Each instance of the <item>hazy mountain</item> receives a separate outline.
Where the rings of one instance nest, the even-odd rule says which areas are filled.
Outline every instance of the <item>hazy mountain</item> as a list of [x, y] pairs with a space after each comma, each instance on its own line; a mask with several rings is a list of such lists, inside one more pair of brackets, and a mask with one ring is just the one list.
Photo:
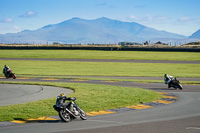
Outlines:
[[185, 36], [167, 32], [165, 31], [161, 31], [151, 28], [145, 26], [134, 22], [125, 22], [109, 19], [104, 17], [93, 20], [87, 20], [78, 18], [74, 18], [62, 22], [57, 24], [48, 25], [36, 30], [31, 31], [27, 30], [17, 33], [12, 33], [0, 35], [0, 42], [5, 43], [50, 43], [54, 42], [69, 43], [83, 43], [81, 44], [90, 43], [117, 43], [122, 41], [139, 42], [143, 42], [148, 40], [157, 41], [168, 41], [186, 39], [188, 38]]
[[200, 28], [199, 30], [192, 34], [189, 38], [200, 39]]

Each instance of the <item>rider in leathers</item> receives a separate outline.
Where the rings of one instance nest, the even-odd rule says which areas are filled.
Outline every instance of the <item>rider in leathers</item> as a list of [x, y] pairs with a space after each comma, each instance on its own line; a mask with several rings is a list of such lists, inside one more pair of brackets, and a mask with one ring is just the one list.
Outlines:
[[[70, 108], [72, 103], [71, 102], [69, 103], [65, 103], [66, 100], [72, 100], [75, 98], [67, 97], [63, 94], [65, 93], [63, 93], [59, 95], [57, 99], [56, 104], [66, 106], [70, 106]], [[78, 108], [75, 106], [74, 106], [74, 107]], [[68, 105], [69, 104], [71, 105]]]
[[173, 76], [169, 75], [170, 74], [165, 74], [164, 77], [165, 84], [168, 84], [168, 88], [172, 87], [171, 86], [171, 81], [173, 80]]
[[64, 102], [67, 100], [71, 100], [70, 96], [68, 99], [63, 93], [59, 95], [56, 102], [58, 105], [66, 105], [68, 104]]
[[9, 75], [11, 72], [11, 68], [10, 70], [9, 66], [5, 65], [3, 71], [4, 74], [7, 79]]

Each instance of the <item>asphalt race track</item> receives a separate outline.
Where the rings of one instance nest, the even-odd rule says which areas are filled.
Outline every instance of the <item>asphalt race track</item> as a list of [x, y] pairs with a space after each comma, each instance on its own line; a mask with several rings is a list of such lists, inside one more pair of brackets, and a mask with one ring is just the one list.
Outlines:
[[[79, 119], [74, 120], [68, 123], [64, 123], [59, 120], [51, 121], [41, 121], [32, 123], [20, 124], [11, 124], [10, 122], [6, 122], [0, 123], [0, 133], [34, 133], [38, 132], [45, 133], [51, 132], [62, 133], [102, 133], [109, 133], [113, 132], [118, 133], [126, 132], [137, 133], [200, 133], [200, 85], [183, 85], [183, 90], [168, 89], [166, 85], [162, 83], [147, 83], [125, 82], [116, 82], [94, 81], [79, 81], [66, 79], [54, 80], [49, 79], [45, 79], [45, 82], [70, 82], [79, 83], [102, 84], [120, 86], [139, 87], [141, 88], [154, 90], [160, 92], [167, 92], [174, 95], [180, 98], [174, 102], [170, 104], [155, 107], [146, 109], [136, 110], [126, 110], [111, 114], [100, 115], [94, 116], [89, 116], [87, 120], [84, 121]], [[41, 91], [41, 87], [45, 91], [46, 89], [45, 95], [48, 92], [52, 93], [55, 98], [55, 92], [50, 92], [56, 89], [43, 86], [29, 86], [29, 90], [24, 91], [27, 86], [25, 85], [16, 85], [0, 84], [0, 93], [4, 91], [4, 93], [9, 94], [11, 93], [5, 91], [5, 90], [12, 91], [11, 94], [13, 93], [13, 97], [17, 99], [21, 96], [27, 95], [30, 97], [35, 94], [39, 95], [44, 96]], [[44, 80], [39, 78], [31, 78], [29, 79], [17, 79], [14, 81], [25, 81], [44, 82]], [[183, 78], [179, 81], [186, 80], [193, 80], [200, 81], [200, 78]], [[1, 101], [7, 98], [0, 95], [1, 99], [0, 106], [3, 106]], [[0, 81], [14, 80], [12, 79], [8, 79], [0, 78]], [[15, 91], [20, 91], [15, 95], [14, 97]], [[52, 96], [50, 93], [47, 98]], [[145, 79], [149, 77], [141, 77]], [[19, 100], [19, 102], [25, 102], [23, 101]], [[112, 78], [118, 78], [117, 76]], [[16, 88], [14, 89], [8, 89], [10, 88]], [[57, 118], [57, 116], [51, 116]], [[36, 89], [31, 89], [32, 87]], [[10, 102], [7, 103], [10, 104]]]
[[0, 84], [0, 106], [5, 106], [15, 104], [24, 103], [28, 102], [33, 101], [50, 98], [52, 97], [56, 97], [55, 93], [56, 94], [58, 95], [61, 93], [69, 94], [73, 93], [73, 91], [69, 89], [56, 87], [47, 86], [33, 85], [22, 85], [14, 84], [16, 85], [10, 84]]

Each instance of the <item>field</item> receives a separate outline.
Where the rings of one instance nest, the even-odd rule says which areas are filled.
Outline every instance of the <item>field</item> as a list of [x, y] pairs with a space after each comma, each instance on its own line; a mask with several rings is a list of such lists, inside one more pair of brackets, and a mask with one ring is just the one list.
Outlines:
[[[124, 51], [100, 51], [78, 50], [0, 50], [0, 69], [3, 69], [5, 64], [9, 65], [13, 71], [17, 74], [17, 77], [52, 77], [56, 78], [57, 77], [61, 78], [66, 76], [79, 75], [86, 76], [84, 75], [92, 76], [90, 75], [99, 76], [143, 76], [162, 77], [166, 73], [180, 77], [200, 77], [200, 64], [179, 64], [157, 63], [132, 63], [110, 62], [87, 62], [73, 61], [69, 62], [61, 61], [34, 61], [30, 60], [28, 61], [11, 59], [13, 60], [5, 60], [2, 58], [49, 58], [88, 59], [102, 59], [135, 60], [170, 60], [193, 61], [200, 61], [200, 54], [196, 52], [146, 52]], [[153, 101], [161, 98], [161, 95], [153, 91], [136, 88], [101, 85], [67, 83], [49, 82], [26, 82], [6, 81], [0, 83], [10, 83], [33, 84], [49, 85], [75, 89], [75, 93], [69, 96], [79, 97], [77, 101], [81, 108], [87, 112], [116, 108]], [[47, 99], [23, 104], [0, 107], [0, 121], [10, 121], [16, 118], [26, 119], [29, 118], [36, 118], [40, 116], [44, 116], [57, 115], [57, 112], [53, 110], [52, 106], [55, 102], [55, 97], [50, 99]], [[0, 76], [4, 76], [1, 73]], [[127, 79], [122, 81], [128, 81]]]
[[27, 61], [7, 60], [0, 60], [2, 68], [4, 64], [8, 64], [17, 75], [22, 77], [27, 76], [48, 76], [52, 75], [56, 76], [73, 75], [85, 75], [106, 76], [148, 76], [163, 77], [164, 73], [169, 73], [173, 75], [175, 75], [179, 77], [200, 77], [200, 69], [199, 64], [176, 64], [154, 63], [127, 63], [105, 62], [73, 62], [51, 61]]
[[0, 57], [9, 58], [57, 58], [76, 59], [103, 59], [132, 60], [172, 60], [179, 61], [177, 60], [186, 61], [200, 61], [200, 53], [198, 52], [163, 52], [143, 51], [106, 51], [86, 50], [0, 50]]

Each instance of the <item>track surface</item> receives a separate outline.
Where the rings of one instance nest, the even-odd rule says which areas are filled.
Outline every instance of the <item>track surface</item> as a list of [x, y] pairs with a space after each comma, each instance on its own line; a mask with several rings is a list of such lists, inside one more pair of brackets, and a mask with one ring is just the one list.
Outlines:
[[[89, 117], [88, 120], [84, 121], [78, 119], [73, 121], [69, 123], [63, 123], [59, 120], [55, 121], [45, 121], [36, 123], [18, 124], [0, 126], [1, 133], [9, 133], [18, 132], [23, 133], [30, 132], [28, 133], [43, 132], [52, 132], [63, 133], [67, 132], [72, 133], [91, 133], [95, 132], [99, 133], [101, 132], [108, 133], [112, 132], [119, 133], [125, 132], [148, 133], [167, 133], [171, 132], [182, 133], [200, 133], [200, 86], [196, 85], [183, 85], [184, 88], [181, 92], [180, 90], [168, 89], [165, 84], [161, 83], [145, 83], [123, 82], [114, 82], [92, 81], [74, 81], [67, 79], [62, 79], [54, 81], [50, 80], [46, 80], [46, 82], [73, 82], [97, 84], [101, 84], [121, 86], [140, 87], [145, 89], [149, 89], [162, 92], [169, 92], [179, 97], [179, 100], [171, 104], [166, 105], [153, 108], [145, 109], [141, 110], [125, 111], [119, 112], [115, 114], [111, 114]], [[38, 78], [33, 79], [15, 79], [18, 81], [32, 81], [45, 82]], [[199, 78], [194, 78], [193, 81], [199, 81]], [[183, 78], [182, 80], [191, 80], [189, 79]], [[4, 81], [7, 79], [0, 79], [0, 81]]]
[[69, 89], [56, 87], [47, 86], [31, 85], [20, 85], [14, 84], [16, 85], [10, 84], [0, 84], [0, 106], [5, 106], [14, 104], [25, 103], [30, 101], [34, 101], [38, 100], [45, 99], [53, 97], [57, 97], [56, 96], [55, 94], [66, 93], [64, 94], [69, 94], [73, 93], [73, 91]]

